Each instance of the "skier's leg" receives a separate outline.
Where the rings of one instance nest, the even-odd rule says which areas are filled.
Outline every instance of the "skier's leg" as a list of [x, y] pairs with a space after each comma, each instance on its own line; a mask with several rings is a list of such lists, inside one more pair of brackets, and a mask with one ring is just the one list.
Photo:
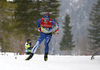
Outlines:
[[30, 54], [25, 60], [30, 60], [33, 56], [35, 54], [31, 53]]
[[44, 56], [44, 60], [47, 61], [48, 59], [48, 53], [45, 53]]
[[31, 53], [35, 53], [37, 49], [40, 45], [43, 40], [44, 40], [45, 36], [42, 32], [42, 35], [41, 33], [37, 40], [35, 45], [32, 50]]
[[49, 43], [52, 37], [52, 34], [48, 34], [45, 39], [45, 53], [48, 53], [49, 51]]
[[49, 43], [51, 39], [52, 35], [52, 34], [48, 35], [47, 35], [45, 39], [45, 51], [44, 60], [47, 61], [48, 59], [49, 47]]
[[41, 32], [40, 35], [37, 40], [35, 45], [32, 50], [30, 56], [29, 56], [24, 60], [30, 60], [33, 56], [39, 46], [44, 39], [45, 37]]

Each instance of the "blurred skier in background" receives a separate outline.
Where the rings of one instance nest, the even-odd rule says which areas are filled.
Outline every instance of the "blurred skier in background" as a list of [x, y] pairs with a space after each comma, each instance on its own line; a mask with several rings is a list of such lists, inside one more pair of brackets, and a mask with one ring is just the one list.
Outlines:
[[27, 39], [27, 42], [25, 44], [25, 53], [27, 54], [31, 54], [31, 51], [33, 47], [31, 47], [31, 40], [29, 39]]
[[59, 30], [59, 23], [58, 23], [53, 19], [50, 18], [50, 14], [47, 12], [44, 13], [44, 18], [39, 19], [37, 22], [38, 32], [39, 30], [40, 34], [37, 40], [35, 45], [32, 50], [31, 53], [25, 60], [30, 60], [33, 56], [37, 49], [40, 45], [43, 40], [45, 39], [45, 44], [44, 42], [45, 46], [45, 50], [44, 59], [46, 62], [48, 60], [49, 46], [50, 45], [48, 45], [52, 37], [52, 33], [53, 25], [56, 25], [55, 33], [56, 37]]

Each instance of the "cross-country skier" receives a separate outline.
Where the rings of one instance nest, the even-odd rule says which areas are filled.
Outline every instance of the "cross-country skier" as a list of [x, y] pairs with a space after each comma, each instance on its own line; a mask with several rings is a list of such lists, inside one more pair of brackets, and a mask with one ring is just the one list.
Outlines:
[[45, 39], [45, 44], [44, 42], [45, 46], [45, 50], [44, 59], [46, 62], [48, 58], [49, 49], [49, 46], [48, 45], [52, 37], [52, 33], [53, 25], [56, 25], [55, 34], [56, 36], [59, 30], [59, 25], [55, 20], [50, 18], [50, 14], [47, 12], [44, 13], [44, 18], [39, 19], [37, 23], [38, 30], [40, 33], [40, 34], [37, 40], [35, 45], [32, 50], [31, 53], [25, 60], [30, 60], [33, 56], [37, 49], [40, 45], [43, 40]]
[[27, 42], [25, 44], [25, 52], [26, 54], [30, 54], [33, 47], [31, 47], [31, 40], [29, 39], [27, 39]]

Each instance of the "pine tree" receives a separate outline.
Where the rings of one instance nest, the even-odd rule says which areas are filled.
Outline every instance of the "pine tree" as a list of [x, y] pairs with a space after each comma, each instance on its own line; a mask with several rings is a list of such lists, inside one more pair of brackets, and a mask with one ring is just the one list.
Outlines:
[[72, 36], [71, 31], [72, 27], [70, 25], [69, 27], [70, 21], [70, 19], [69, 14], [66, 14], [65, 18], [65, 22], [62, 24], [64, 24], [63, 28], [64, 30], [64, 34], [62, 40], [60, 44], [60, 49], [61, 51], [66, 50], [67, 50], [70, 55], [70, 51], [76, 46], [74, 44], [73, 46], [74, 42], [72, 41], [73, 37], [72, 39], [73, 35]]
[[[9, 50], [10, 52], [12, 48], [13, 49], [12, 47], [14, 46], [10, 46], [10, 36], [13, 32], [14, 26], [15, 26], [14, 21], [13, 14], [14, 16], [14, 9], [16, 6], [17, 5], [10, 3], [12, 2], [7, 2], [7, 0], [0, 0], [0, 44], [2, 45], [0, 45], [2, 48], [3, 53], [4, 52]], [[12, 43], [12, 42], [11, 41], [11, 43]]]
[[94, 4], [94, 5], [90, 14], [90, 21], [93, 23], [90, 24], [90, 28], [88, 29], [89, 33], [89, 37], [88, 38], [90, 39], [91, 47], [90, 45], [91, 50], [95, 50], [94, 51], [99, 48], [100, 48], [100, 0], [98, 0], [97, 4]]

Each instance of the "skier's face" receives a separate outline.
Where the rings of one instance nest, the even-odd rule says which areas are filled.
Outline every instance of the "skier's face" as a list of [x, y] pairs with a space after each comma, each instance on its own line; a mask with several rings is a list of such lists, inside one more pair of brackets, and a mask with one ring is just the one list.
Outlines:
[[31, 43], [31, 41], [28, 42]]
[[49, 18], [46, 18], [44, 20], [47, 24], [49, 20]]

